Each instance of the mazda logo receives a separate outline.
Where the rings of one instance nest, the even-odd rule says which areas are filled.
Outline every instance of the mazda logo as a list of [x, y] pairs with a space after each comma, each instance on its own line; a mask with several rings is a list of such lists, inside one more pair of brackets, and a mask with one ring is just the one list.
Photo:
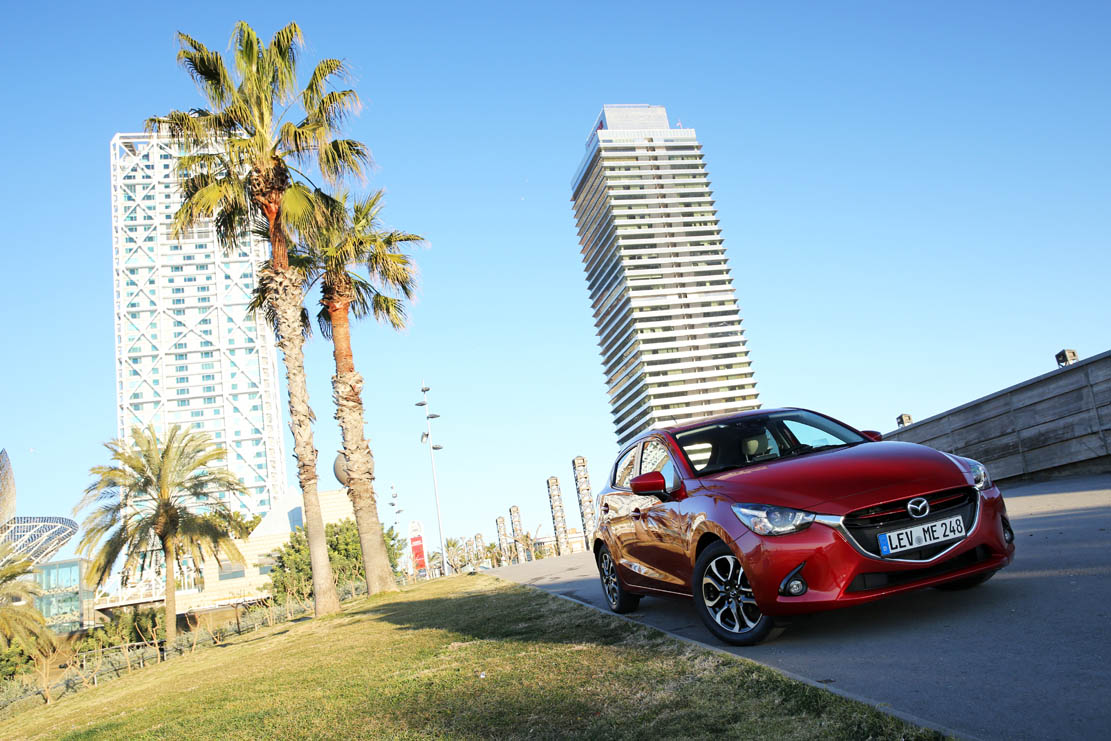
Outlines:
[[925, 498], [918, 497], [909, 501], [907, 505], [907, 510], [911, 517], [918, 519], [927, 516], [930, 510], [929, 503]]

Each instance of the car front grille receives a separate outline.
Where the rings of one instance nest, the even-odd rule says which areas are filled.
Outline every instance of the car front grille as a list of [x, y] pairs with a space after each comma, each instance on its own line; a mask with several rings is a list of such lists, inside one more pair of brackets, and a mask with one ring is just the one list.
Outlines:
[[[854, 511], [843, 518], [844, 527], [862, 550], [878, 558], [882, 558], [878, 542], [878, 533], [894, 531], [914, 525], [954, 516], [958, 514], [962, 516], [966, 533], [971, 531], [979, 506], [978, 492], [972, 486], [921, 495], [930, 502], [930, 514], [920, 519], [911, 518], [907, 510], [907, 505], [915, 496]], [[902, 552], [890, 557], [899, 560], [926, 561], [952, 547], [957, 541], [949, 541]]]

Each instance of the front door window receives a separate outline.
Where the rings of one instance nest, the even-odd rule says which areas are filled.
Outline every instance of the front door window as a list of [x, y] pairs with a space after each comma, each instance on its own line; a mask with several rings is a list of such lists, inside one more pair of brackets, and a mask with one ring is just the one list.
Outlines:
[[670, 492], [677, 488], [679, 483], [677, 472], [666, 447], [662, 442], [656, 439], [650, 439], [644, 446], [642, 453], [640, 470], [641, 474], [658, 471], [663, 474], [667, 490]]

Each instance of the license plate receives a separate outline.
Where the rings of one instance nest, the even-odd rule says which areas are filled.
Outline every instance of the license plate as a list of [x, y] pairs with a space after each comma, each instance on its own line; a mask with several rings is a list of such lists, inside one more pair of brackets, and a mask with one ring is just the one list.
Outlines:
[[961, 539], [966, 535], [963, 519], [960, 515], [943, 520], [936, 521], [878, 535], [878, 541], [882, 555], [886, 556], [902, 551], [926, 546], [951, 540]]

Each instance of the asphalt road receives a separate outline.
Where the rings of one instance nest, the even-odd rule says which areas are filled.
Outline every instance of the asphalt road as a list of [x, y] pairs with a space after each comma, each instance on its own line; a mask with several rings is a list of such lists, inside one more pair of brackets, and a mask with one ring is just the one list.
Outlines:
[[[985, 739], [1048, 738], [1111, 739], [1111, 475], [1007, 487], [1004, 491], [1017, 542], [1015, 561], [985, 585], [964, 592], [921, 590], [875, 603], [799, 618], [778, 639], [752, 648], [731, 647], [716, 640], [701, 624], [689, 600], [648, 597], [629, 617], [679, 636], [700, 641], [966, 736]], [[582, 553], [492, 570], [492, 574], [607, 609], [591, 554]]]

